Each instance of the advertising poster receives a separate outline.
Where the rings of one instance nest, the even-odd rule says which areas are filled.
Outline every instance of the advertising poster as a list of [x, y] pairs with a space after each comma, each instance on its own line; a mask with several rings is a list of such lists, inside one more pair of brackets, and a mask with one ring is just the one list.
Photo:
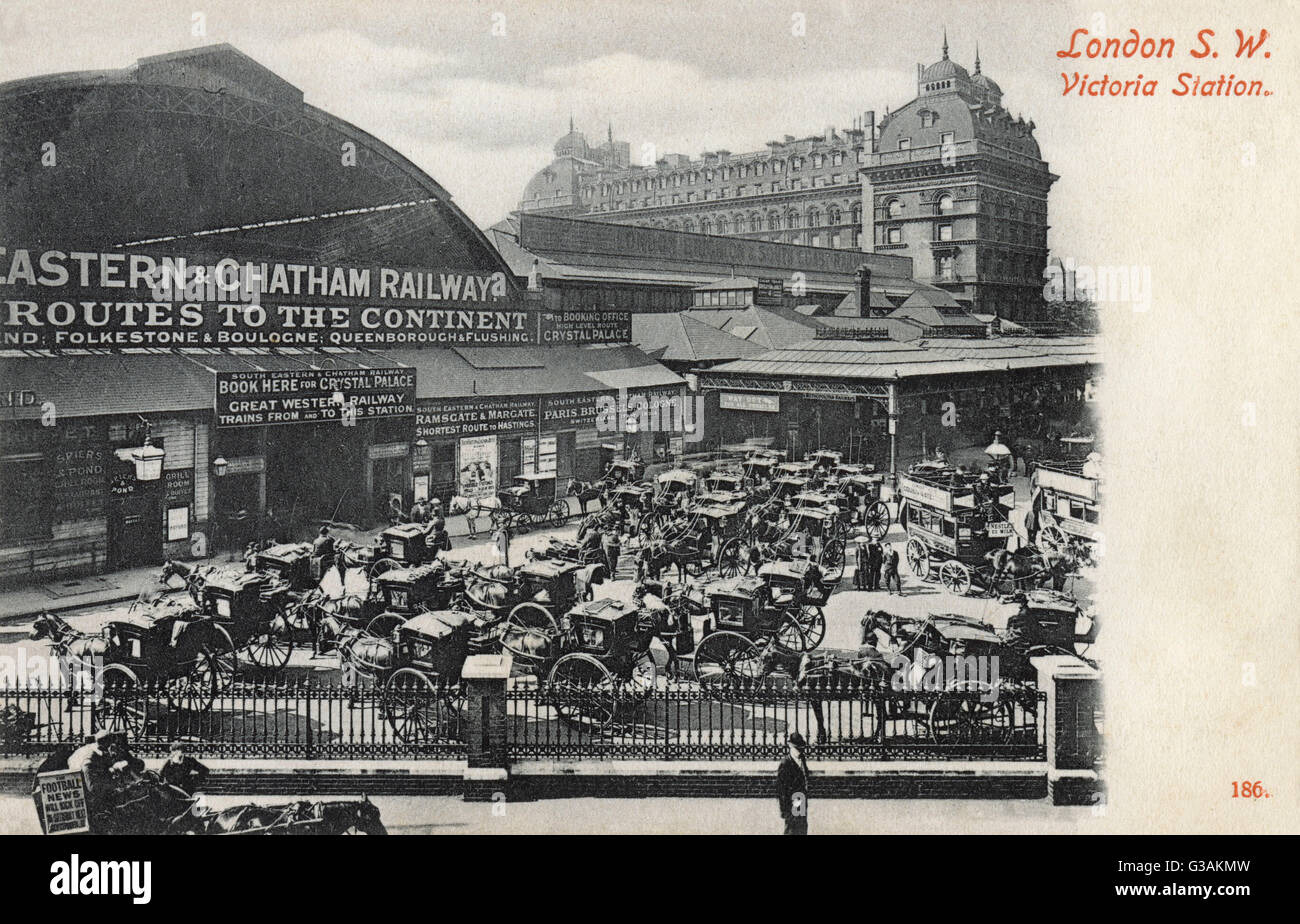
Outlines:
[[474, 501], [496, 497], [498, 474], [498, 445], [496, 436], [477, 436], [459, 440], [459, 494]]

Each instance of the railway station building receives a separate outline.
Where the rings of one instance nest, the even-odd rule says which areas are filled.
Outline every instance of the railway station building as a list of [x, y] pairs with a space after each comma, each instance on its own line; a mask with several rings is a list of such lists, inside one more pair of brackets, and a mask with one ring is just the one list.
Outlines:
[[[122, 70], [49, 75], [0, 85], [0, 188], [0, 478], [0, 582], [201, 557], [256, 536], [302, 539], [323, 519], [367, 526], [385, 521], [390, 495], [405, 509], [417, 497], [490, 490], [529, 470], [591, 478], [601, 467], [600, 410], [621, 395], [679, 394], [683, 379], [632, 346], [629, 314], [596, 310], [561, 318], [526, 291], [499, 252], [434, 179], [378, 138], [306, 102], [301, 91], [229, 45], [218, 45], [144, 59]], [[655, 435], [638, 434], [653, 453]]]

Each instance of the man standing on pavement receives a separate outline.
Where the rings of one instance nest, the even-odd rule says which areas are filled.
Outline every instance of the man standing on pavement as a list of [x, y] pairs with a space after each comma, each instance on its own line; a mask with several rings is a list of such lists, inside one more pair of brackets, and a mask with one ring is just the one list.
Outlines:
[[867, 590], [877, 592], [880, 588], [881, 572], [883, 560], [883, 551], [879, 541], [873, 539], [867, 550]]
[[895, 589], [901, 597], [901, 579], [898, 569], [899, 565], [899, 555], [893, 545], [887, 544], [883, 548], [882, 569], [885, 590], [892, 595]]
[[619, 528], [617, 524], [607, 526], [601, 537], [601, 544], [610, 579], [614, 581], [621, 550], [619, 535]]
[[805, 756], [807, 742], [797, 730], [788, 736], [788, 752], [779, 765], [777, 771], [777, 789], [779, 810], [784, 823], [784, 835], [808, 835], [808, 771]]

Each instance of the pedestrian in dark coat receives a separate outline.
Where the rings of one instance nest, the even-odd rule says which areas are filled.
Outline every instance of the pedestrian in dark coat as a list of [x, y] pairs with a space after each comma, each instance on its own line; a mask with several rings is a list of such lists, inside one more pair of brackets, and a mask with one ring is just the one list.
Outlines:
[[784, 835], [808, 835], [808, 769], [804, 754], [807, 748], [806, 740], [798, 731], [788, 736], [788, 752], [777, 767], [777, 790], [779, 811], [784, 823]]
[[867, 551], [867, 590], [872, 591], [878, 591], [880, 587], [883, 558], [883, 551], [879, 542], [874, 540], [870, 544]]
[[899, 556], [897, 550], [891, 545], [886, 545], [883, 550], [882, 567], [882, 572], [884, 583], [884, 589], [892, 595], [895, 589], [902, 596], [901, 579], [898, 569], [899, 565]]
[[867, 585], [869, 568], [868, 551], [869, 544], [860, 537], [855, 539], [854, 558], [854, 587], [858, 590], [867, 590]]
[[617, 525], [610, 525], [602, 535], [601, 544], [610, 577], [614, 578], [621, 551], [621, 545]]

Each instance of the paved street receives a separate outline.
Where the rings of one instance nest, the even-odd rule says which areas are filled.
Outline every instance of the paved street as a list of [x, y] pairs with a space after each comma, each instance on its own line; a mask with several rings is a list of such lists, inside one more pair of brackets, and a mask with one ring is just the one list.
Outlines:
[[[580, 834], [585, 833], [780, 834], [781, 825], [773, 799], [603, 799], [581, 798], [504, 804], [468, 803], [457, 797], [372, 796], [390, 834]], [[816, 834], [928, 835], [973, 834], [1085, 834], [1099, 831], [1104, 820], [1090, 808], [1057, 807], [1044, 800], [921, 800], [917, 799], [817, 800], [815, 787], [810, 805], [810, 832]], [[0, 794], [0, 834], [40, 834], [30, 797]], [[212, 796], [206, 802], [216, 809], [257, 800], [266, 805], [292, 801], [292, 797]]]
[[[901, 564], [903, 596], [853, 590], [851, 567], [826, 608], [827, 632], [822, 646], [834, 648], [854, 648], [860, 643], [860, 620], [865, 611], [874, 608], [901, 615], [922, 616], [931, 613], [954, 613], [986, 620], [1001, 629], [1016, 607], [973, 592], [967, 596], [955, 596], [945, 591], [937, 582], [924, 582], [910, 574], [904, 560]], [[81, 631], [92, 632], [128, 611], [130, 604], [124, 603], [105, 606], [93, 604], [64, 614], [70, 624]], [[532, 531], [516, 537], [511, 544], [511, 565], [522, 563], [528, 550], [545, 546], [551, 536], [574, 540], [578, 522], [576, 517], [566, 528]], [[0, 626], [0, 657], [44, 654], [44, 644], [27, 641], [28, 624]], [[617, 579], [597, 588], [597, 596], [630, 601], [633, 589], [634, 564], [632, 554], [623, 554]], [[335, 657], [312, 658], [308, 650], [295, 650], [289, 675], [330, 676], [338, 672]], [[492, 543], [485, 538], [470, 539], [465, 536], [453, 539], [452, 558], [493, 563], [496, 559]], [[1020, 529], [1029, 496], [1028, 480], [1020, 476], [1014, 479], [1018, 504], [1013, 520]], [[1085, 605], [1092, 599], [1091, 574], [1075, 577], [1073, 591]], [[901, 555], [907, 538], [895, 522], [886, 540], [896, 545]], [[1100, 658], [1105, 636], [1089, 655]], [[364, 541], [372, 534], [346, 534], [355, 541]], [[659, 649], [656, 658], [665, 667], [667, 655]], [[141, 586], [155, 586], [150, 578], [141, 575]]]

